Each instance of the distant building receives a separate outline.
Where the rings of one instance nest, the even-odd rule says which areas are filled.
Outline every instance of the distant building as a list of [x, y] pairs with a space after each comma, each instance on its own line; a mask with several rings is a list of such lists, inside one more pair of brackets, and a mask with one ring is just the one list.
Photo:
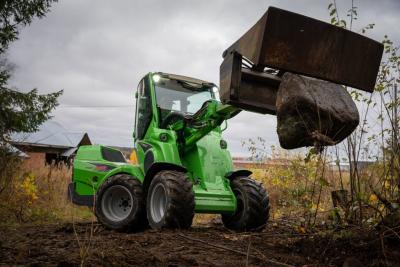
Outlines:
[[16, 133], [11, 136], [10, 144], [20, 152], [24, 154], [24, 157], [31, 161], [49, 164], [56, 164], [62, 162], [69, 164], [77, 149], [82, 145], [92, 145], [91, 141], [87, 133], [73, 132], [68, 131], [60, 124], [54, 121], [46, 121], [36, 132], [30, 133]]
[[250, 168], [259, 169], [264, 169], [268, 167], [276, 166], [280, 166], [285, 167], [290, 165], [290, 161], [289, 159], [281, 158], [277, 158], [271, 159], [269, 158], [264, 160], [254, 159], [250, 157], [232, 157], [233, 163], [236, 169], [252, 169]]
[[[254, 159], [250, 157], [232, 157], [233, 162], [235, 169], [264, 169], [270, 167], [288, 167], [291, 163], [291, 159], [285, 158], [268, 158], [264, 160]], [[331, 162], [327, 162], [327, 167], [328, 165], [329, 170], [333, 171], [350, 172], [350, 164], [347, 162], [340, 162], [340, 165], [338, 165], [333, 161]], [[372, 161], [359, 161], [356, 163], [358, 171], [363, 171], [369, 169], [367, 168], [375, 162]]]
[[[331, 169], [334, 171], [340, 171], [349, 172], [350, 170], [350, 163], [348, 162], [340, 162], [339, 166], [336, 162], [332, 162], [329, 164]], [[369, 166], [373, 165], [376, 162], [372, 161], [357, 161], [356, 164], [353, 162], [353, 166], [357, 165], [357, 169], [358, 171], [362, 171], [367, 170]]]

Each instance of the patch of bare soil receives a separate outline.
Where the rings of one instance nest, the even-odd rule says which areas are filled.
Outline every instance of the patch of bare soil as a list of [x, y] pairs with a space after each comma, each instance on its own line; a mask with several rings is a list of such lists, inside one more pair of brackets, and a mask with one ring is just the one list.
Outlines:
[[314, 233], [300, 234], [286, 221], [272, 221], [263, 233], [235, 233], [228, 230], [219, 225], [199, 225], [189, 230], [167, 230], [159, 231], [151, 230], [135, 233], [121, 233], [108, 230], [97, 224], [86, 223], [72, 224], [7, 227], [0, 228], [0, 265], [16, 265], [45, 266], [50, 265], [69, 266], [73, 265], [132, 266], [344, 266], [393, 266], [400, 266], [400, 234], [394, 230], [369, 231], [356, 228], [336, 230], [319, 230]]

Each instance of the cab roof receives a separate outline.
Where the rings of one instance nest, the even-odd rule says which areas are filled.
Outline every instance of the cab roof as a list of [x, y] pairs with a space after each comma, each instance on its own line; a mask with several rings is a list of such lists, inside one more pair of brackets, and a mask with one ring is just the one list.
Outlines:
[[202, 85], [206, 84], [213, 85], [214, 85], [214, 83], [202, 80], [195, 78], [185, 76], [181, 75], [166, 73], [161, 72], [157, 72], [153, 74], [158, 74], [162, 77], [165, 77], [170, 79], [182, 81], [195, 84]]

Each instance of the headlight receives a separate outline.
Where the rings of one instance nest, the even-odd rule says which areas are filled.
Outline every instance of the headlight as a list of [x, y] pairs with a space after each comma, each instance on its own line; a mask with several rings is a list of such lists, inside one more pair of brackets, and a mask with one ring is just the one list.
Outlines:
[[160, 81], [161, 77], [160, 75], [156, 74], [152, 76], [153, 81], [156, 83]]

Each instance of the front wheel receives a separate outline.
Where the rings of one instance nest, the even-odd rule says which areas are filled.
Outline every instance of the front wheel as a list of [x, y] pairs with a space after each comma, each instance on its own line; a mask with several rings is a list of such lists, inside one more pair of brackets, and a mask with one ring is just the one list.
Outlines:
[[108, 228], [115, 230], [121, 231], [140, 230], [146, 227], [147, 221], [145, 212], [142, 185], [140, 181], [134, 177], [126, 174], [118, 174], [107, 179], [100, 187], [96, 195], [95, 213], [98, 221]]
[[269, 198], [267, 192], [262, 184], [248, 177], [236, 177], [231, 182], [231, 188], [237, 199], [237, 207], [236, 212], [232, 215], [222, 215], [222, 221], [227, 228], [237, 231], [261, 231], [264, 229], [269, 217]]
[[193, 185], [185, 173], [171, 170], [165, 170], [156, 174], [151, 183], [148, 190], [146, 207], [147, 211], [147, 217], [150, 225], [153, 229], [170, 228], [179, 228], [183, 229], [188, 228], [191, 226], [194, 215], [194, 211], [195, 203], [194, 198]]

